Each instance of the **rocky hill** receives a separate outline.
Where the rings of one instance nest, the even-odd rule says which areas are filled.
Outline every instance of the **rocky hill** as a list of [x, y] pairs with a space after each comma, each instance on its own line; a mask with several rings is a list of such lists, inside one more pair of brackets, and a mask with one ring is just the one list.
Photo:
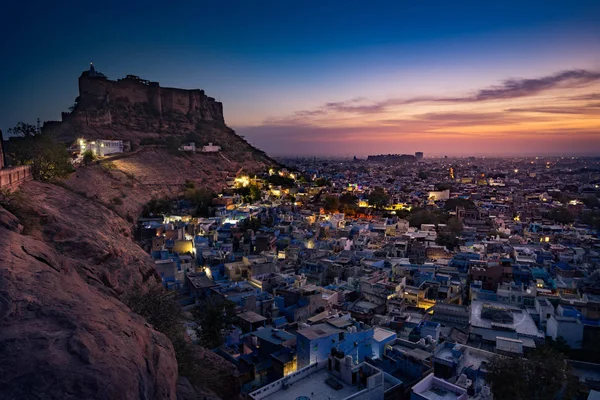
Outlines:
[[[227, 181], [242, 169], [246, 173], [258, 173], [276, 164], [265, 153], [253, 147], [224, 124], [222, 104], [205, 95], [203, 91], [163, 88], [157, 82], [150, 82], [131, 75], [116, 81], [111, 81], [91, 67], [90, 71], [83, 72], [79, 79], [79, 95], [72, 111], [63, 115], [61, 122], [45, 122], [43, 131], [68, 144], [74, 144], [79, 138], [92, 139], [119, 139], [131, 143], [131, 151], [86, 168], [80, 168], [66, 183], [72, 189], [107, 205], [113, 203], [120, 215], [136, 216], [143, 204], [153, 197], [174, 196], [181, 192], [186, 181], [192, 181], [199, 187], [208, 187], [217, 191], [225, 186]], [[222, 148], [220, 152], [187, 154], [176, 150], [178, 144], [193, 142], [199, 147], [211, 143]]]
[[[250, 173], [261, 171], [275, 164], [264, 153], [252, 147], [224, 124], [222, 106], [201, 92], [162, 88], [157, 84], [131, 77], [121, 81], [110, 81], [91, 69], [80, 77], [80, 96], [73, 112], [63, 115], [63, 121], [44, 124], [44, 131], [65, 142], [73, 142], [78, 138], [131, 140], [132, 151], [91, 165], [79, 167], [61, 186], [27, 181], [0, 209], [0, 381], [0, 397], [19, 399], [158, 399], [235, 398], [239, 388], [235, 383], [235, 367], [217, 355], [198, 347], [194, 356], [207, 380], [193, 386], [179, 376], [173, 346], [170, 340], [123, 304], [124, 296], [134, 288], [147, 288], [160, 282], [153, 261], [132, 239], [132, 225], [144, 204], [154, 197], [174, 197], [181, 194], [186, 180], [217, 190], [241, 169]], [[172, 150], [170, 137], [203, 145], [211, 142], [223, 148], [219, 153], [186, 154]]]
[[177, 366], [171, 342], [118, 300], [119, 294], [135, 286], [155, 283], [158, 279], [152, 263], [144, 252], [131, 240], [126, 222], [109, 210], [57, 186], [28, 181], [13, 201], [19, 218], [0, 207], [0, 349], [0, 366], [0, 397], [10, 399], [83, 399], [174, 399], [176, 395]]

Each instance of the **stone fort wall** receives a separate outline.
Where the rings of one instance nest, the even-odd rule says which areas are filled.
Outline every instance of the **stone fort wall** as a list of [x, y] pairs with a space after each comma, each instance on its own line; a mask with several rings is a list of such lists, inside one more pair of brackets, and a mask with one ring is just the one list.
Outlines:
[[199, 116], [202, 120], [224, 122], [222, 103], [218, 102], [213, 98], [206, 96], [203, 90], [191, 90], [161, 87], [157, 82], [150, 82], [134, 77], [128, 77], [115, 81], [108, 80], [104, 77], [90, 77], [85, 71], [79, 79], [79, 106], [84, 110], [91, 108], [101, 109], [114, 102], [122, 102], [134, 104], [139, 103], [148, 103], [161, 115], [171, 111], [187, 115]]
[[0, 169], [0, 189], [7, 189], [10, 191], [15, 190], [18, 186], [24, 182], [29, 181], [33, 179], [31, 168], [31, 166], [27, 165], [25, 166], [21, 166], [11, 167]]

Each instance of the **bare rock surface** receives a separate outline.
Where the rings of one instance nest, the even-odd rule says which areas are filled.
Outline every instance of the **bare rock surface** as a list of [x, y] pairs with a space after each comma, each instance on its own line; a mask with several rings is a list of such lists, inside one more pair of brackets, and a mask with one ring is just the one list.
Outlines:
[[[146, 323], [144, 319], [132, 312], [109, 292], [88, 284], [80, 272], [82, 268], [97, 268], [93, 260], [75, 259], [62, 255], [53, 247], [37, 239], [0, 226], [0, 345], [0, 398], [7, 399], [176, 399], [177, 366], [172, 346], [169, 340]], [[125, 284], [125, 278], [118, 272], [113, 280]], [[45, 187], [34, 183], [31, 191]], [[6, 210], [0, 208], [0, 215], [6, 216]], [[98, 243], [107, 238], [98, 237]], [[43, 209], [51, 211], [48, 205]], [[140, 274], [131, 272], [131, 276]]]

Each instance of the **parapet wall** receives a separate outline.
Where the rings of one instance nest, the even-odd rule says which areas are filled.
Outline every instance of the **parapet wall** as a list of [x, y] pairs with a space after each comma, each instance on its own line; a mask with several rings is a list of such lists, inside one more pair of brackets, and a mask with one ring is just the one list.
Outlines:
[[132, 104], [145, 103], [153, 107], [159, 115], [170, 112], [175, 112], [192, 116], [197, 116], [204, 120], [224, 122], [222, 103], [218, 102], [213, 98], [206, 96], [203, 90], [196, 89], [192, 90], [162, 87], [156, 82], [150, 82], [133, 77], [129, 77], [115, 81], [108, 80], [104, 77], [90, 77], [86, 71], [79, 77], [79, 100], [78, 107], [84, 110], [92, 108], [101, 109], [111, 104], [118, 103], [128, 103]]
[[4, 169], [0, 169], [0, 189], [7, 189], [10, 191], [15, 190], [18, 186], [24, 182], [28, 181], [33, 180], [33, 174], [32, 176], [31, 166], [28, 165], [24, 166], [9, 167]]

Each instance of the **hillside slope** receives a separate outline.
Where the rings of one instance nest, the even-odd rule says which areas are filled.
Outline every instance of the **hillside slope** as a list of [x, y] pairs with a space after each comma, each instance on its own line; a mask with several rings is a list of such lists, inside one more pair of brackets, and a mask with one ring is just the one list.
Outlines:
[[[157, 281], [157, 276], [149, 257], [130, 239], [126, 222], [109, 210], [59, 187], [29, 181], [24, 185], [14, 206], [22, 220], [0, 207], [0, 349], [0, 366], [0, 392], [2, 398], [29, 399], [174, 399], [176, 395], [177, 366], [171, 342], [119, 301], [119, 293]], [[23, 223], [28, 235], [22, 235]]]
[[[228, 180], [241, 170], [250, 174], [261, 172], [277, 164], [260, 150], [255, 148], [225, 125], [222, 105], [199, 90], [187, 90], [161, 87], [157, 83], [130, 76], [113, 82], [94, 70], [83, 72], [79, 80], [79, 97], [71, 113], [63, 113], [62, 122], [46, 122], [42, 131], [67, 144], [73, 144], [79, 139], [116, 139], [131, 143], [132, 151], [103, 161], [97, 165], [81, 168], [66, 182], [71, 189], [107, 204], [116, 205], [120, 215], [129, 215], [136, 217], [142, 205], [153, 197], [175, 196], [182, 192], [185, 181], [192, 181], [199, 187], [207, 187], [216, 191], [222, 189]], [[198, 148], [211, 143], [221, 148], [221, 152], [188, 154], [177, 151], [178, 144], [194, 142]], [[123, 207], [113, 203], [122, 203], [116, 197], [122, 197]]]
[[[171, 341], [120, 301], [135, 288], [144, 290], [160, 281], [151, 258], [132, 239], [132, 225], [146, 202], [155, 197], [173, 198], [181, 194], [187, 181], [218, 191], [240, 170], [252, 174], [276, 164], [261, 151], [252, 147], [225, 125], [220, 104], [196, 90], [165, 89], [137, 78], [114, 82], [84, 73], [80, 79], [80, 95], [76, 108], [63, 116], [63, 121], [46, 123], [43, 130], [58, 140], [71, 144], [78, 139], [121, 139], [132, 143], [132, 151], [79, 167], [60, 185], [26, 181], [0, 212], [0, 397], [21, 399], [154, 399], [235, 398], [239, 391], [235, 367], [214, 353], [200, 347], [193, 348], [203, 379], [193, 387], [178, 375], [177, 361]], [[195, 141], [199, 147], [211, 143], [222, 147], [221, 152], [188, 154], [173, 149], [174, 142]]]

